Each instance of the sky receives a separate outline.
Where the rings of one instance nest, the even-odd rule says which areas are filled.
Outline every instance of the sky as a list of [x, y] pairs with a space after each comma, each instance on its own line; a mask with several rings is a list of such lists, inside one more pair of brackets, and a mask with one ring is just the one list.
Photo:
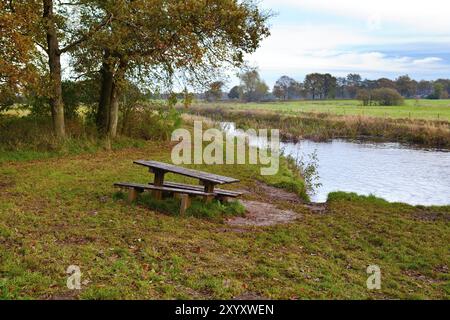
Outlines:
[[418, 80], [423, 79], [450, 78], [450, 2], [442, 0], [305, 0], [260, 0], [260, 7], [274, 12], [275, 16], [270, 19], [271, 36], [263, 41], [261, 47], [254, 53], [245, 57], [251, 66], [258, 67], [262, 77], [271, 88], [279, 76], [286, 75], [303, 82], [305, 75], [311, 72], [328, 72], [336, 76], [343, 76], [349, 73], [360, 73], [364, 78], [373, 79], [384, 77], [394, 79], [401, 75], [407, 74]]

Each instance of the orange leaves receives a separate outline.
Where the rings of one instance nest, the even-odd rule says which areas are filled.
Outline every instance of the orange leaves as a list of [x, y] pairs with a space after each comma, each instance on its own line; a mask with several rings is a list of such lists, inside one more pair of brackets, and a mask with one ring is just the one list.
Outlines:
[[33, 32], [37, 19], [37, 15], [33, 5], [33, 1], [16, 1], [8, 3], [5, 1], [0, 2], [0, 87], [0, 105], [8, 96], [20, 94], [24, 88], [37, 82], [37, 75], [36, 68], [33, 62], [36, 54], [36, 48], [33, 41]]

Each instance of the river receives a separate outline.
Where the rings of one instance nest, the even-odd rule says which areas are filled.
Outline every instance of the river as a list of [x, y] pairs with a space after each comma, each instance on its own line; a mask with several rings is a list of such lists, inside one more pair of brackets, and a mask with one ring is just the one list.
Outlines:
[[[361, 195], [374, 195], [385, 199], [391, 202], [401, 202], [416, 205], [450, 205], [450, 152], [446, 151], [417, 149], [397, 143], [375, 143], [354, 141], [336, 140], [328, 142], [315, 142], [306, 140], [297, 143], [289, 142], [281, 142], [281, 148], [285, 155], [289, 155], [295, 158], [302, 157], [307, 160], [309, 155], [315, 152], [318, 160], [317, 166], [320, 185], [311, 196], [311, 200], [315, 202], [325, 202], [329, 193], [335, 191], [354, 192]], [[233, 134], [238, 134], [234, 124], [225, 122], [220, 125], [226, 131]], [[260, 146], [260, 141], [253, 139], [249, 144], [253, 146]]]

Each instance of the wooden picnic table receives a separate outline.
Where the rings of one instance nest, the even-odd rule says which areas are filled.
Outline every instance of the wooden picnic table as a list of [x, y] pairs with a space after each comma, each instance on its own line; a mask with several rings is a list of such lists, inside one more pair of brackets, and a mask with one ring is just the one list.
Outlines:
[[[139, 160], [134, 162], [135, 164], [147, 167], [155, 176], [154, 181], [154, 186], [160, 187], [164, 187], [164, 175], [167, 173], [173, 173], [178, 174], [189, 177], [199, 179], [200, 183], [204, 186], [204, 192], [208, 194], [213, 194], [216, 185], [220, 185], [239, 182], [239, 180], [232, 178], [209, 173], [191, 169], [189, 169], [165, 163], [154, 161]], [[162, 191], [154, 191], [155, 198], [160, 199], [162, 198]]]

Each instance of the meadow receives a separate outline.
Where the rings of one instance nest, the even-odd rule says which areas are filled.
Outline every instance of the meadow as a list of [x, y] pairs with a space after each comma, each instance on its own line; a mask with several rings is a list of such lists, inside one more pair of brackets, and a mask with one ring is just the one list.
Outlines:
[[[300, 201], [291, 201], [278, 196], [273, 186], [284, 187], [302, 180], [284, 165], [278, 175], [262, 179], [257, 166], [239, 165], [196, 166], [195, 168], [235, 177], [242, 181], [235, 187], [246, 191], [243, 200], [269, 201], [279, 208], [296, 212], [297, 218], [292, 223], [264, 227], [232, 226], [226, 223], [228, 216], [216, 218], [172, 215], [154, 211], [141, 202], [129, 206], [111, 185], [119, 179], [146, 183], [151, 177], [147, 171], [132, 164], [132, 160], [144, 158], [170, 162], [170, 143], [148, 142], [139, 147], [69, 155], [31, 161], [3, 162], [0, 167], [0, 299], [227, 299], [240, 297], [279, 299], [444, 299], [450, 296], [448, 264], [450, 234], [449, 225], [450, 207], [415, 207], [403, 204], [392, 204], [376, 198], [340, 193], [331, 194], [325, 209], [319, 212], [312, 211]], [[382, 269], [382, 290], [367, 290], [367, 266], [376, 264]], [[81, 290], [68, 290], [66, 269], [70, 264], [81, 267]], [[169, 175], [170, 180], [178, 179]]]
[[422, 106], [411, 106], [412, 100], [408, 100], [406, 106], [380, 107], [363, 107], [355, 100], [325, 101], [299, 101], [272, 103], [199, 103], [183, 111], [188, 113], [195, 114], [210, 118], [216, 121], [228, 121], [235, 122], [240, 128], [279, 128], [282, 137], [286, 140], [310, 139], [316, 141], [326, 141], [332, 139], [362, 139], [372, 141], [381, 141], [398, 142], [422, 147], [444, 149], [450, 149], [450, 121], [450, 107], [446, 105], [449, 100], [421, 100], [417, 103]]
[[450, 121], [450, 100], [407, 99], [404, 106], [362, 106], [360, 101], [354, 100], [309, 100], [278, 102], [248, 103], [237, 103], [233, 102], [229, 103], [197, 103], [198, 106], [206, 105], [218, 107], [230, 108], [236, 110], [259, 110], [280, 112], [284, 114], [293, 115], [301, 113], [325, 113], [333, 115], [345, 115], [364, 116], [388, 118], [399, 119], [399, 118]]
[[[283, 160], [278, 175], [265, 177], [260, 175], [260, 167], [255, 165], [197, 165], [192, 168], [238, 178], [241, 182], [233, 187], [245, 192], [241, 200], [272, 204], [279, 210], [290, 210], [296, 218], [288, 223], [268, 226], [232, 225], [227, 222], [234, 217], [226, 214], [210, 216], [205, 210], [191, 211], [184, 217], [158, 210], [144, 197], [130, 205], [112, 184], [119, 181], [149, 182], [153, 177], [145, 170], [132, 164], [133, 160], [146, 158], [169, 163], [172, 144], [158, 139], [151, 141], [121, 136], [105, 149], [105, 143], [78, 122], [68, 122], [71, 135], [63, 144], [52, 139], [50, 124], [33, 118], [11, 119], [9, 114], [4, 123], [0, 153], [0, 299], [229, 299], [233, 298], [300, 299], [447, 299], [450, 295], [448, 264], [450, 233], [449, 227], [450, 207], [426, 207], [387, 202], [382, 199], [338, 192], [330, 194], [327, 203], [317, 208], [307, 202], [304, 179], [288, 161]], [[368, 265], [379, 265], [382, 273], [382, 290], [367, 290]], [[81, 268], [81, 290], [69, 290], [66, 285], [67, 277], [66, 270], [72, 264]], [[194, 181], [169, 174], [168, 180], [190, 183]], [[190, 130], [190, 124], [185, 121], [184, 126]]]

